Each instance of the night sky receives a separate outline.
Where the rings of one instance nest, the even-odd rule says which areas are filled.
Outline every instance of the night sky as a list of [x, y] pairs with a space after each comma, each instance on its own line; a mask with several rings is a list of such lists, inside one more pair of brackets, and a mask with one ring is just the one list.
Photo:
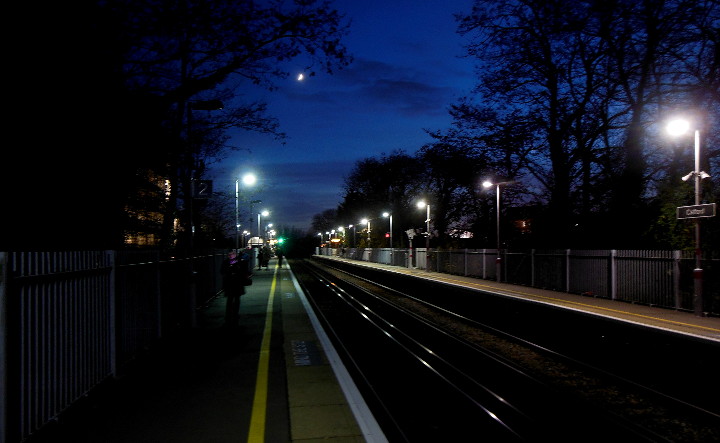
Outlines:
[[[449, 128], [450, 118], [446, 109], [458, 98], [468, 93], [474, 85], [472, 60], [463, 57], [464, 39], [456, 33], [455, 13], [469, 13], [473, 0], [428, 1], [406, 0], [372, 0], [368, 1], [340, 0], [335, 2], [337, 9], [351, 20], [350, 34], [344, 41], [355, 60], [350, 66], [331, 75], [320, 72], [299, 82], [295, 74], [278, 85], [279, 90], [270, 92], [248, 90], [250, 97], [267, 100], [270, 113], [279, 119], [281, 131], [289, 136], [283, 143], [267, 136], [244, 132], [232, 133], [231, 145], [241, 148], [219, 164], [213, 165], [212, 178], [216, 190], [234, 195], [235, 178], [247, 172], [254, 172], [260, 180], [256, 188], [243, 190], [246, 200], [262, 200], [262, 208], [272, 212], [268, 222], [304, 230], [309, 229], [313, 216], [328, 209], [335, 209], [342, 200], [344, 180], [358, 160], [376, 158], [399, 149], [411, 154], [432, 140], [423, 129], [439, 130]], [[288, 66], [289, 71], [299, 74], [304, 68], [301, 59]]]

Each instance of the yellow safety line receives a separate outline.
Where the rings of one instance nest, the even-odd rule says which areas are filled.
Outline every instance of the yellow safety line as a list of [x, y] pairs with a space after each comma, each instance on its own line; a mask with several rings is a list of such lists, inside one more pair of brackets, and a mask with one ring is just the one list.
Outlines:
[[258, 365], [256, 384], [249, 429], [248, 440], [249, 443], [264, 443], [264, 436], [266, 423], [268, 381], [270, 349], [270, 344], [272, 328], [273, 304], [278, 268], [276, 265], [274, 272], [268, 301], [266, 311], [266, 318]]
[[625, 311], [602, 307], [584, 303], [576, 302], [558, 298], [543, 296], [525, 292], [499, 288], [494, 286], [457, 280], [449, 278], [439, 278], [440, 280], [465, 284], [480, 288], [492, 289], [493, 291], [509, 293], [539, 299], [550, 300], [550, 301], [585, 307], [605, 311], [617, 313], [635, 317], [655, 320], [661, 322], [679, 325], [687, 327], [703, 329], [715, 332], [720, 332], [720, 329], [693, 324], [659, 318]]

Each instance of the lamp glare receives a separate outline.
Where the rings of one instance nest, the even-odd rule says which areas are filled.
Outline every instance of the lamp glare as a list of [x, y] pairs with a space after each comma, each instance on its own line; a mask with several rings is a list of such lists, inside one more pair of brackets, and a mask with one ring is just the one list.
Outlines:
[[690, 125], [688, 121], [683, 119], [677, 119], [669, 122], [667, 126], [667, 130], [670, 134], [675, 136], [684, 134], [684, 133], [688, 132]]

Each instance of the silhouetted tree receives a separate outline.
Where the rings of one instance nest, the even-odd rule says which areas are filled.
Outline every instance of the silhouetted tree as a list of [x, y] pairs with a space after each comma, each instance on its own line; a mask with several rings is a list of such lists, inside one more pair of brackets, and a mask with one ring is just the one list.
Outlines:
[[[671, 156], [653, 148], [659, 139], [647, 132], [650, 125], [661, 120], [670, 109], [693, 103], [713, 119], [717, 116], [717, 83], [718, 1], [695, 2], [683, 0], [638, 2], [627, 0], [604, 2], [477, 0], [471, 13], [460, 17], [459, 33], [474, 37], [467, 53], [478, 60], [479, 83], [475, 100], [496, 111], [498, 126], [509, 122], [508, 117], [527, 124], [518, 127], [532, 144], [525, 168], [545, 191], [548, 213], [544, 225], [553, 239], [568, 241], [578, 225], [584, 229], [576, 235], [600, 237], [626, 247], [643, 244], [642, 234], [657, 216], [655, 203], [658, 173]], [[479, 136], [491, 129], [480, 125]], [[718, 154], [707, 152], [710, 159]]]
[[[420, 163], [418, 159], [399, 149], [389, 154], [384, 154], [378, 158], [369, 158], [358, 161], [350, 174], [346, 177], [344, 186], [345, 192], [344, 198], [338, 209], [338, 224], [342, 226], [356, 225], [361, 218], [379, 219], [382, 213], [387, 211], [393, 214], [393, 241], [399, 245], [404, 244], [405, 237], [399, 234], [409, 228], [422, 218], [416, 214], [415, 208], [419, 185], [422, 181], [426, 166]], [[373, 244], [380, 244], [384, 241], [382, 237], [388, 228], [371, 228], [371, 234], [375, 239]], [[385, 226], [386, 221], [372, 221], [373, 226]]]

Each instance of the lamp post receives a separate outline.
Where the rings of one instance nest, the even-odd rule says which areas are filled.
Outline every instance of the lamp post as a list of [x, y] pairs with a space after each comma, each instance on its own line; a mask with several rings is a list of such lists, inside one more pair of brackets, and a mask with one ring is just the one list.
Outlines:
[[271, 230], [273, 224], [271, 223], [267, 225], [266, 226], [264, 230], [264, 236], [263, 238], [266, 243], [269, 243], [272, 238], [274, 230]]
[[367, 226], [367, 243], [366, 247], [369, 248], [370, 248], [370, 236], [371, 226], [370, 219], [365, 218], [361, 220], [360, 219], [360, 224], [366, 224]]
[[428, 204], [424, 201], [417, 202], [417, 207], [420, 208], [426, 207], [426, 242], [425, 240], [426, 246], [426, 269], [429, 273], [429, 249], [430, 227], [430, 204]]
[[[695, 268], [693, 272], [694, 282], [694, 312], [696, 316], [703, 316], [703, 271], [701, 262], [702, 258], [700, 236], [700, 219], [695, 217]], [[700, 205], [701, 199], [701, 180], [710, 177], [706, 172], [700, 170], [700, 131], [696, 128], [694, 131], [694, 170], [682, 178], [684, 182], [694, 176], [695, 201], [695, 205]], [[690, 122], [683, 119], [676, 119], [668, 123], [667, 129], [670, 134], [676, 136], [686, 133], [690, 128]]]
[[266, 218], [269, 214], [269, 211], [265, 210], [262, 211], [258, 213], [257, 228], [257, 237], [260, 238], [261, 236], [261, 216], [265, 216]]
[[389, 218], [389, 232], [390, 236], [389, 238], [390, 242], [391, 254], [392, 254], [393, 241], [392, 224], [392, 214], [388, 212], [386, 212], [382, 213], [383, 217]]
[[501, 201], [501, 193], [500, 186], [515, 183], [512, 181], [494, 183], [490, 181], [486, 181], [482, 184], [484, 188], [496, 187], [496, 245], [497, 249], [496, 268], [496, 273], [497, 281], [500, 282], [501, 280], [502, 260], [501, 253], [500, 226], [500, 217], [501, 209], [500, 205]]
[[339, 232], [342, 239], [341, 244], [343, 249], [346, 245], [346, 240], [345, 229], [342, 225], [341, 227], [338, 227], [337, 230]]
[[[235, 180], [235, 227], [235, 246], [236, 250], [239, 249], [239, 232], [240, 228], [239, 213], [239, 184], [240, 180], [239, 178]], [[249, 173], [244, 175], [242, 179], [243, 183], [247, 186], [251, 186], [255, 184], [256, 180], [256, 175]]]

